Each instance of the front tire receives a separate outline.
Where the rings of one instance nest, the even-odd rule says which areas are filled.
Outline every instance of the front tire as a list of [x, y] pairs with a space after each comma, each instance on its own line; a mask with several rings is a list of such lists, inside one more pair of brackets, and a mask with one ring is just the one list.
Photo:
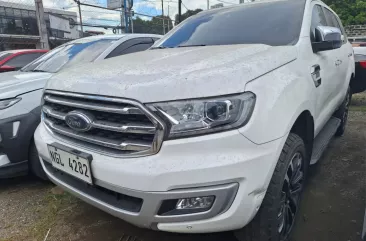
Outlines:
[[308, 160], [306, 153], [305, 145], [302, 139], [294, 133], [290, 133], [288, 138], [282, 151], [261, 207], [252, 222], [242, 229], [235, 232], [236, 237], [240, 241], [287, 241], [289, 237], [295, 222], [299, 207], [300, 200], [304, 185], [307, 172]]
[[32, 174], [45, 181], [49, 180], [46, 174], [43, 169], [42, 165], [41, 165], [37, 149], [36, 148], [34, 141], [32, 140], [30, 145], [29, 154], [29, 168]]

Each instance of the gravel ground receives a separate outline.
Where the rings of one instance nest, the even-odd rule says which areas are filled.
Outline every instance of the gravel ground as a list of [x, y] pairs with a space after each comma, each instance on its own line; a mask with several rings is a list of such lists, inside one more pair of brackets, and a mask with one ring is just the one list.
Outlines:
[[[87, 241], [127, 241], [129, 235], [143, 241], [234, 241], [233, 236], [229, 233], [205, 235], [186, 235], [170, 234], [140, 229], [126, 223], [74, 198], [51, 184], [38, 181], [31, 178], [27, 177], [9, 180], [0, 180], [0, 241], [43, 241], [47, 235], [47, 241]], [[304, 194], [302, 205], [292, 239], [294, 241], [360, 241], [365, 204], [366, 167], [365, 163], [366, 123], [366, 112], [354, 111], [350, 115], [349, 124], [345, 136], [334, 140], [319, 163], [311, 168], [309, 181]]]

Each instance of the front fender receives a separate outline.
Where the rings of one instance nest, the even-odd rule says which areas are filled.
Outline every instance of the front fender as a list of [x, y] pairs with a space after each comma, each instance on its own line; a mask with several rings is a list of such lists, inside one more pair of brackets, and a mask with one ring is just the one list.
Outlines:
[[257, 100], [251, 119], [248, 124], [239, 130], [243, 135], [256, 144], [261, 144], [272, 141], [285, 136], [289, 133], [296, 120], [300, 116], [303, 111], [308, 110], [314, 117], [316, 101], [316, 96], [313, 83], [296, 72], [295, 61], [248, 83], [245, 88], [245, 91], [250, 91], [256, 94]]

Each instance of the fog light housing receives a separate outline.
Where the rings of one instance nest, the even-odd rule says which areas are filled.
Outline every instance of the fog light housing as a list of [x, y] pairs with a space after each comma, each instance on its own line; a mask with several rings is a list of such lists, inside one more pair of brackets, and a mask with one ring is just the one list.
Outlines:
[[166, 200], [162, 202], [161, 206], [158, 212], [158, 215], [163, 216], [171, 216], [191, 214], [200, 213], [208, 211], [212, 208], [215, 201], [216, 196], [204, 196], [200, 197], [193, 197], [177, 199]]
[[206, 197], [199, 197], [187, 198], [179, 199], [176, 205], [176, 209], [179, 210], [198, 209], [207, 209], [211, 208], [214, 202], [215, 198], [214, 196], [208, 196]]

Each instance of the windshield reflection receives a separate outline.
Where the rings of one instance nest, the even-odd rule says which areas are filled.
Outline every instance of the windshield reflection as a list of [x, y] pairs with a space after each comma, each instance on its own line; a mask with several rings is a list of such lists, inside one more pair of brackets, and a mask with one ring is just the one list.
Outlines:
[[86, 39], [82, 39], [65, 44], [51, 51], [24, 67], [21, 71], [26, 72], [47, 72], [54, 73], [58, 72], [62, 68], [66, 68], [77, 64], [81, 64], [85, 63], [92, 62], [117, 40], [116, 38], [107, 38], [105, 39], [92, 39], [94, 40]]

